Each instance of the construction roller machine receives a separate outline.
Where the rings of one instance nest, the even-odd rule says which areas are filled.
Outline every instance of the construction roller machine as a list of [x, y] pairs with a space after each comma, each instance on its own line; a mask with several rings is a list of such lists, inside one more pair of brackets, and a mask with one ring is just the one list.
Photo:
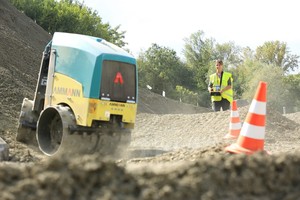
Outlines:
[[56, 32], [51, 40], [45, 48], [43, 54], [36, 88], [33, 101], [24, 97], [21, 109], [18, 125], [16, 140], [31, 145], [36, 145], [44, 154], [52, 156], [60, 152], [81, 153], [92, 153], [97, 152], [105, 154], [112, 154], [128, 146], [131, 140], [131, 131], [134, 127], [137, 108], [137, 96], [138, 92], [137, 75], [137, 65], [136, 60], [132, 55], [120, 48], [100, 38], [85, 35]]

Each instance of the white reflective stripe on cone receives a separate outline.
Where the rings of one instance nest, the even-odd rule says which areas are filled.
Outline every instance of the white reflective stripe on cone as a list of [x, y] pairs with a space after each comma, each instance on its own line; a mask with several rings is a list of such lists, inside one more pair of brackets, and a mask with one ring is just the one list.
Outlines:
[[266, 115], [266, 102], [261, 102], [254, 99], [253, 98], [251, 105], [249, 109], [249, 112], [262, 115]]
[[230, 123], [230, 130], [237, 130], [241, 129], [241, 123]]
[[258, 126], [252, 125], [246, 122], [244, 122], [241, 130], [240, 134], [246, 137], [252, 138], [255, 139], [262, 139], [263, 141], [265, 134], [265, 126]]
[[230, 116], [233, 117], [239, 117], [239, 113], [236, 111], [232, 111]]

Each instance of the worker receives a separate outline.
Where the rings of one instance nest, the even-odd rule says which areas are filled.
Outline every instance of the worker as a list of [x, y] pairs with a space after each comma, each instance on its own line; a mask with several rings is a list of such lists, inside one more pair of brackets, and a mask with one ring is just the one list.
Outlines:
[[208, 90], [210, 94], [212, 103], [212, 108], [215, 112], [223, 110], [224, 111], [230, 109], [230, 106], [233, 100], [233, 92], [232, 87], [233, 81], [232, 74], [228, 72], [224, 72], [223, 69], [223, 61], [221, 60], [216, 60], [216, 73], [210, 75]]

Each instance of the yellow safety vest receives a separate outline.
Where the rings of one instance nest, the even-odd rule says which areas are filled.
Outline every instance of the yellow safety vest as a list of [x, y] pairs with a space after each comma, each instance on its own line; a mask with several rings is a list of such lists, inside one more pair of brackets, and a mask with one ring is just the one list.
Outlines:
[[[219, 87], [220, 87], [219, 91], [226, 87], [229, 79], [231, 79], [231, 87], [232, 86], [233, 86], [233, 81], [232, 74], [228, 72], [223, 72], [222, 81], [221, 86], [220, 83], [220, 79], [217, 74], [217, 73], [210, 75], [210, 82], [211, 84], [212, 82], [214, 91], [216, 91], [216, 88]], [[211, 96], [211, 101], [221, 101], [223, 97], [224, 98], [227, 99], [231, 104], [233, 100], [233, 92], [232, 87], [231, 88], [225, 91], [220, 95], [222, 96]]]

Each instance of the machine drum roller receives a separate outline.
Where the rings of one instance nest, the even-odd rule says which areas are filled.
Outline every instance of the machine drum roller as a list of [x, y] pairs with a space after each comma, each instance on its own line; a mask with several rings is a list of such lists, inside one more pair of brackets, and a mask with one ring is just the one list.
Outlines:
[[37, 123], [37, 139], [39, 146], [40, 150], [47, 155], [52, 155], [56, 153], [60, 150], [61, 146], [64, 146], [64, 142], [68, 142], [67, 138], [70, 134], [69, 126], [70, 127], [75, 125], [75, 120], [73, 115], [68, 107], [65, 107], [58, 105], [57, 106], [49, 107], [43, 110], [41, 113]]
[[37, 125], [37, 139], [40, 150], [45, 154], [51, 156], [62, 153], [65, 154], [85, 154], [98, 152], [104, 155], [112, 155], [119, 152], [122, 148], [126, 148], [130, 144], [131, 136], [131, 130], [109, 127], [104, 127], [93, 129], [82, 130], [76, 125], [74, 116], [69, 107], [57, 105], [58, 106], [49, 107], [43, 110], [40, 115]]

